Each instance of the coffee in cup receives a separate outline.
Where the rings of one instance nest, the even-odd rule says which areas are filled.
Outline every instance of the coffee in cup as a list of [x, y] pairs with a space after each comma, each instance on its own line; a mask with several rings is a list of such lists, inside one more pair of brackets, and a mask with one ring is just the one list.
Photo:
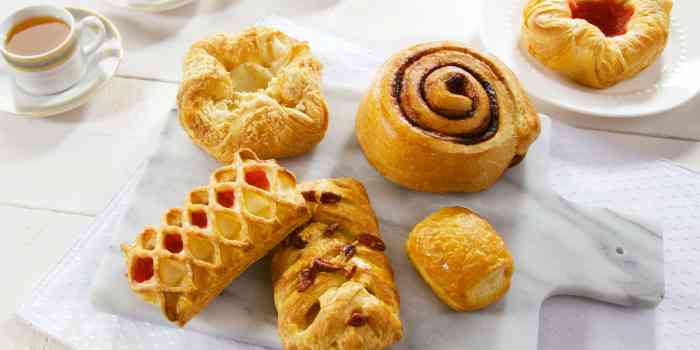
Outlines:
[[8, 52], [18, 55], [25, 56], [30, 56], [43, 54], [57, 47], [67, 38], [70, 33], [70, 27], [59, 18], [48, 16], [41, 16], [39, 17], [32, 17], [20, 22], [11, 28], [7, 35], [5, 45]]
[[[76, 84], [86, 72], [88, 57], [101, 46], [105, 38], [105, 28], [101, 20], [92, 16], [86, 17], [77, 22], [69, 11], [62, 7], [51, 5], [38, 5], [24, 8], [12, 14], [0, 24], [0, 31], [4, 39], [0, 48], [0, 52], [11, 69], [16, 85], [27, 93], [37, 95], [47, 95], [57, 93], [67, 89]], [[84, 40], [83, 35], [86, 28], [92, 28], [96, 34], [92, 40]]]

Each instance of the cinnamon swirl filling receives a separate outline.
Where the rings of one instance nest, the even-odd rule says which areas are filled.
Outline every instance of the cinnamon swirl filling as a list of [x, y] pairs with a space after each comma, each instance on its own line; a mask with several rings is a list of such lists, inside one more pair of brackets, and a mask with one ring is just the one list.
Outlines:
[[398, 107], [403, 118], [413, 126], [434, 137], [453, 142], [468, 145], [476, 144], [489, 140], [497, 133], [499, 124], [499, 109], [497, 92], [484, 74], [491, 71], [489, 65], [465, 51], [458, 48], [441, 48], [422, 52], [406, 59], [396, 72], [392, 90], [394, 102]]

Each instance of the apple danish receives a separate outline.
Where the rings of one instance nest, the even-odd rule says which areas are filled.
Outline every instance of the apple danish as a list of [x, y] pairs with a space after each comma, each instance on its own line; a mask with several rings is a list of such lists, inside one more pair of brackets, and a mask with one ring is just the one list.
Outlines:
[[509, 289], [513, 268], [513, 260], [502, 239], [489, 223], [471, 210], [459, 207], [442, 208], [430, 215], [414, 227], [410, 234], [405, 246], [408, 256], [419, 273], [443, 302], [457, 311], [469, 311], [483, 308], [501, 299]]
[[607, 88], [619, 82], [633, 77], [654, 62], [665, 48], [669, 34], [670, 16], [673, 4], [671, 0], [529, 0], [523, 11], [523, 17], [521, 45], [535, 58], [549, 68], [581, 84], [594, 88]]
[[253, 27], [237, 35], [218, 34], [194, 43], [187, 53], [184, 61], [183, 78], [177, 97], [181, 125], [194, 142], [222, 163], [231, 163], [234, 152], [241, 148], [250, 148], [263, 159], [295, 156], [307, 152], [322, 140], [328, 125], [327, 106], [321, 91], [321, 64], [311, 53], [307, 43], [298, 41], [277, 30]]
[[437, 192], [475, 192], [483, 190], [494, 184], [509, 167], [518, 164], [525, 156], [529, 146], [538, 136], [540, 128], [539, 117], [513, 73], [494, 57], [475, 51], [456, 42], [435, 42], [413, 46], [392, 56], [379, 71], [359, 107], [356, 122], [357, 138], [369, 162], [382, 174], [393, 182], [418, 191]]
[[278, 313], [278, 328], [285, 350], [316, 349], [357, 350], [384, 349], [402, 338], [402, 326], [399, 316], [399, 295], [393, 280], [393, 273], [388, 259], [383, 252], [387, 248], [379, 235], [378, 224], [363, 185], [357, 181], [349, 178], [316, 181], [302, 184], [303, 195], [310, 205], [313, 217], [309, 224], [291, 234], [275, 251], [272, 262], [272, 275], [275, 305]]
[[293, 174], [273, 161], [260, 161], [252, 151], [245, 149], [235, 152], [233, 164], [216, 170], [212, 175], [208, 186], [196, 188], [190, 193], [184, 207], [167, 210], [160, 228], [147, 227], [137, 237], [133, 245], [122, 244], [122, 249], [126, 257], [128, 282], [133, 292], [146, 302], [157, 305], [168, 320], [183, 326], [238, 276], [251, 265], [265, 255], [292, 231], [310, 219], [310, 213], [298, 188]]

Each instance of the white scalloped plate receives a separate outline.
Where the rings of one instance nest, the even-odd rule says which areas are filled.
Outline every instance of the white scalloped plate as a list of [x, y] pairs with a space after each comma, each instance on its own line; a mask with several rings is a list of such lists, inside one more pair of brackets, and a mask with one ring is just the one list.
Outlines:
[[[91, 10], [75, 7], [65, 7], [78, 20], [88, 16], [98, 17], [105, 24], [106, 34], [105, 41], [99, 49], [89, 57], [87, 71], [81, 80], [72, 87], [64, 91], [52, 95], [42, 96], [31, 95], [15, 87], [9, 68], [4, 63], [0, 64], [0, 110], [22, 116], [35, 117], [46, 117], [63, 113], [81, 106], [86, 103], [100, 91], [104, 88], [115, 74], [124, 53], [121, 37], [115, 25], [105, 17]], [[87, 31], [86, 36], [95, 35]]]
[[112, 5], [133, 10], [147, 12], [160, 12], [175, 9], [187, 5], [195, 0], [102, 0]]
[[692, 37], [693, 33], [700, 33], [700, 22], [695, 18], [700, 12], [700, 1], [675, 1], [674, 5], [670, 35], [667, 46], [659, 60], [630, 80], [624, 81], [608, 89], [599, 90], [587, 88], [570, 81], [545, 67], [522, 50], [518, 45], [522, 20], [521, 12], [527, 0], [483, 0], [483, 21], [480, 31], [482, 43], [487, 50], [505, 62], [517, 75], [530, 95], [548, 103], [569, 110], [581, 113], [605, 117], [637, 117], [658, 114], [680, 106], [694, 97], [700, 92], [700, 45]]

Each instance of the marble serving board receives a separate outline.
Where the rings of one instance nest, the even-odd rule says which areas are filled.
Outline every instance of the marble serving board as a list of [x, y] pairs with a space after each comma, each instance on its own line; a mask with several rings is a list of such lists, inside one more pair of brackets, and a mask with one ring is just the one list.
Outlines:
[[[380, 224], [401, 297], [401, 317], [404, 327], [404, 339], [394, 348], [464, 349], [466, 345], [476, 349], [537, 349], [539, 313], [543, 301], [551, 295], [576, 295], [621, 305], [646, 307], [656, 305], [663, 296], [663, 257], [661, 232], [650, 225], [609, 210], [582, 207], [561, 198], [551, 190], [548, 178], [550, 119], [542, 115], [542, 133], [531, 149], [526, 160], [508, 173], [498, 184], [485, 192], [474, 194], [435, 194], [419, 193], [401, 188], [387, 181], [368, 164], [356, 141], [354, 133], [354, 115], [360, 94], [342, 89], [326, 90], [331, 115], [330, 127], [324, 141], [309, 155], [280, 162], [294, 171], [299, 181], [330, 177], [354, 177], [365, 184]], [[403, 244], [411, 228], [427, 215], [440, 208], [455, 205], [469, 207], [481, 213], [503, 236], [514, 257], [515, 267], [511, 289], [503, 300], [482, 311], [469, 313], [454, 312], [440, 302], [411, 266], [403, 250]], [[160, 143], [132, 197], [120, 225], [114, 227], [114, 240], [110, 245], [94, 279], [91, 294], [92, 302], [99, 310], [143, 321], [166, 324], [158, 309], [138, 299], [127, 285], [125, 261], [118, 247], [121, 242], [131, 242], [145, 225], [157, 225], [165, 209], [181, 205], [191, 188], [207, 183], [209, 173], [220, 165], [191, 143], [172, 112], [160, 136]], [[263, 259], [234, 282], [184, 329], [279, 349], [268, 259]]]

